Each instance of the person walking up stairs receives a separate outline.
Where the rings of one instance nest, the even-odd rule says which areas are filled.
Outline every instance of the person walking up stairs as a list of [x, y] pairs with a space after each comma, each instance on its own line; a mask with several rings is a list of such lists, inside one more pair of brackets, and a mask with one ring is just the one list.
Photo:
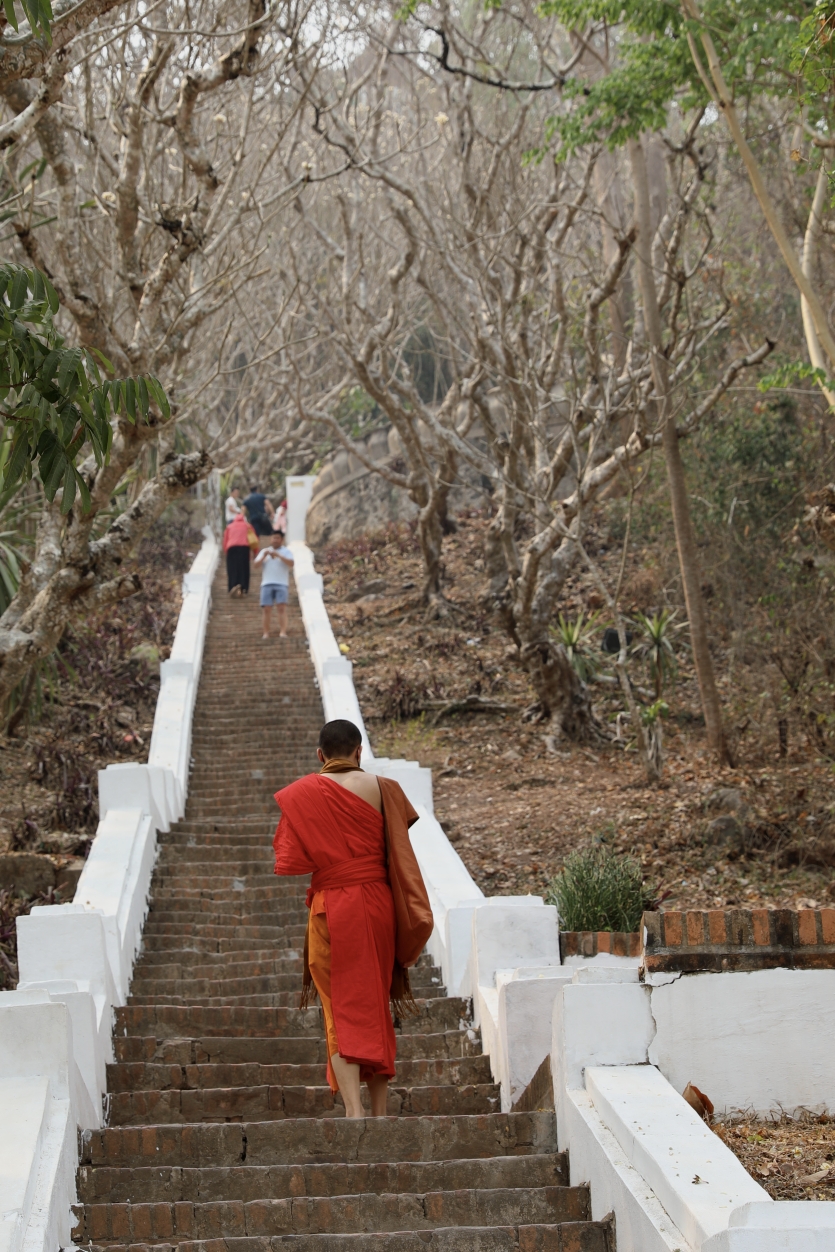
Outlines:
[[274, 877], [272, 841], [277, 815], [272, 793], [317, 766], [316, 745], [323, 716], [297, 605], [291, 600], [286, 647], [266, 657], [258, 651], [259, 619], [245, 602], [227, 599], [221, 572], [217, 575], [194, 723], [192, 772], [186, 818], [161, 839], [149, 914], [128, 1004], [116, 1011], [113, 1064], [108, 1067], [107, 1126], [83, 1135], [74, 1243], [97, 1251], [176, 1247], [183, 1252], [270, 1252], [278, 1246], [324, 1252], [616, 1252], [611, 1223], [591, 1221], [588, 1187], [569, 1185], [566, 1154], [557, 1151], [554, 1112], [500, 1113], [499, 1094], [471, 1021], [469, 1000], [446, 996], [439, 971], [425, 954], [411, 973], [419, 1013], [397, 1023], [397, 1076], [389, 1086], [387, 1117], [350, 1120], [326, 1080], [327, 1051], [320, 1007], [298, 1009], [307, 880]]

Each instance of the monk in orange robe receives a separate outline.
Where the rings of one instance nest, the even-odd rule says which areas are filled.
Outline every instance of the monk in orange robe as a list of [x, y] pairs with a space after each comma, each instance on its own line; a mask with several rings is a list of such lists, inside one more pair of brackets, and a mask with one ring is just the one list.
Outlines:
[[362, 738], [356, 725], [341, 718], [323, 726], [318, 754], [323, 770], [306, 776], [275, 794], [282, 814], [274, 839], [276, 875], [313, 874], [306, 901], [310, 911], [305, 946], [305, 982], [311, 979], [323, 1005], [328, 1047], [328, 1079], [332, 1090], [341, 1092], [348, 1117], [365, 1117], [360, 1094], [361, 1081], [368, 1085], [373, 1116], [385, 1115], [388, 1081], [395, 1076], [396, 1042], [389, 999], [400, 1007], [412, 1001], [406, 968], [417, 960], [432, 929], [432, 916], [426, 891], [408, 837], [408, 826], [419, 818], [397, 783], [361, 771]]

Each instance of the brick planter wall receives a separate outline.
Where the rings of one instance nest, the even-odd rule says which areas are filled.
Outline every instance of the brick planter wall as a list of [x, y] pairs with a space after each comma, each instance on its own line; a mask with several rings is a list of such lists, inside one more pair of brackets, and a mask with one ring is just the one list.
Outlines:
[[560, 932], [559, 938], [560, 946], [560, 957], [563, 962], [569, 957], [574, 956], [591, 957], [601, 953], [632, 957], [640, 956], [641, 949], [641, 933], [613, 932], [602, 931], [596, 932], [571, 932]]
[[803, 969], [835, 968], [835, 908], [800, 910], [735, 909], [701, 911], [645, 913], [642, 919], [643, 967], [646, 972], [675, 971], [681, 972], [751, 970], [782, 967]]

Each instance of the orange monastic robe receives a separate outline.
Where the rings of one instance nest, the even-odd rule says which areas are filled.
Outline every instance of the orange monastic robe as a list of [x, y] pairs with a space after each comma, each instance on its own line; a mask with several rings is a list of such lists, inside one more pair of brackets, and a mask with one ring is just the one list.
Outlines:
[[[340, 1057], [360, 1065], [362, 1081], [375, 1075], [394, 1076], [396, 1044], [389, 1002], [395, 955], [395, 908], [387, 873], [383, 817], [372, 806], [326, 775], [307, 775], [275, 794], [282, 814], [274, 839], [276, 875], [314, 874], [307, 901], [314, 911], [324, 909], [330, 940], [330, 979], [321, 977], [327, 948], [314, 952], [315, 932], [311, 926], [310, 970], [326, 1011], [330, 1008]], [[333, 1090], [338, 1088], [329, 1062], [328, 1077]]]

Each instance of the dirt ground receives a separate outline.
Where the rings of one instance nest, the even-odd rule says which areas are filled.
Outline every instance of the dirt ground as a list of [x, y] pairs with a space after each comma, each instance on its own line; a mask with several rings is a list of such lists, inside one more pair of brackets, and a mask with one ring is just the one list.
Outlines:
[[835, 1200], [835, 1121], [827, 1115], [802, 1112], [793, 1117], [776, 1112], [771, 1119], [759, 1119], [743, 1114], [714, 1123], [712, 1128], [735, 1154], [746, 1169], [774, 1200]]
[[[507, 636], [479, 603], [485, 517], [474, 513], [457, 519], [457, 532], [444, 541], [448, 616], [428, 622], [419, 600], [421, 564], [414, 536], [406, 527], [333, 545], [315, 554], [334, 631], [353, 663], [358, 694], [376, 755], [409, 757], [433, 768], [436, 814], [485, 894], [540, 893], [572, 849], [598, 839], [640, 858], [655, 899], [669, 908], [740, 907], [818, 907], [831, 903], [835, 892], [835, 842], [832, 831], [832, 762], [817, 755], [811, 742], [795, 739], [785, 757], [753, 728], [738, 738], [736, 769], [720, 768], [707, 753], [694, 673], [683, 648], [675, 690], [665, 693], [671, 715], [664, 724], [665, 766], [662, 785], [648, 786], [627, 730], [616, 740], [623, 698], [613, 685], [594, 683], [595, 712], [611, 739], [587, 748], [559, 742], [555, 753], [547, 747], [542, 726], [522, 719], [535, 696]], [[715, 656], [729, 723], [746, 729], [752, 718], [735, 703], [738, 689], [756, 683], [756, 676], [730, 675], [727, 655], [720, 644]], [[598, 602], [589, 578], [580, 573], [571, 580], [561, 607], [568, 616], [593, 610]], [[647, 554], [638, 550], [629, 558], [623, 606], [643, 606]], [[505, 707], [473, 713], [448, 712], [438, 719], [439, 707], [468, 696]], [[596, 558], [615, 583], [621, 551], [602, 537]], [[740, 821], [716, 822], [729, 791]], [[632, 678], [639, 686], [649, 681], [636, 660]]]

